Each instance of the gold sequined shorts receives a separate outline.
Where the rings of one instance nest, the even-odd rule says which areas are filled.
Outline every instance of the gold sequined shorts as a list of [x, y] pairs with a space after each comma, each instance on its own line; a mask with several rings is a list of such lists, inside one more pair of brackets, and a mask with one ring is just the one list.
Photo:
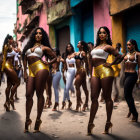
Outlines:
[[109, 68], [102, 65], [100, 65], [96, 67], [93, 67], [92, 74], [93, 77], [99, 77], [101, 79], [108, 77], [114, 77], [114, 72], [112, 68]]
[[37, 61], [33, 63], [34, 64], [29, 65], [29, 76], [34, 77], [36, 76], [34, 75], [36, 75], [38, 71], [45, 69], [49, 71], [49, 66], [45, 64], [40, 60]]
[[9, 62], [6, 62], [4, 68], [5, 70], [5, 68], [8, 69], [14, 69], [13, 64]]

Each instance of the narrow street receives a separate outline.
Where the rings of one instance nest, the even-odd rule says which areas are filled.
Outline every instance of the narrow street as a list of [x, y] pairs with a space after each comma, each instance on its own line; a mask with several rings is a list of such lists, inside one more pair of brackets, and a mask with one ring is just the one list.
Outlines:
[[[126, 104], [123, 100], [119, 103], [114, 105], [114, 107], [112, 119], [113, 126], [112, 130], [112, 134], [106, 135], [102, 134], [104, 127], [106, 119], [105, 103], [100, 103], [98, 112], [97, 113], [95, 121], [95, 127], [93, 130], [93, 136], [86, 136], [87, 127], [89, 116], [89, 111], [83, 112], [76, 112], [74, 111], [75, 107], [75, 99], [77, 99], [73, 96], [71, 97], [73, 104], [73, 110], [61, 110], [61, 105], [63, 94], [63, 90], [61, 90], [60, 95], [60, 102], [59, 111], [54, 112], [52, 111], [52, 107], [48, 109], [45, 109], [42, 115], [42, 119], [41, 132], [39, 133], [33, 133], [35, 120], [36, 118], [36, 96], [34, 96], [34, 104], [31, 115], [32, 122], [31, 131], [30, 133], [24, 133], [25, 110], [25, 85], [21, 84], [19, 88], [18, 89], [18, 95], [20, 99], [19, 102], [15, 102], [16, 111], [6, 112], [5, 111], [3, 107], [3, 105], [5, 101], [5, 97], [4, 92], [6, 84], [2, 84], [0, 88], [1, 93], [0, 96], [0, 140], [58, 140], [93, 140], [91, 139], [98, 140], [139, 140], [140, 136], [140, 123], [135, 123], [129, 122], [129, 119], [125, 117], [127, 113], [128, 109]], [[136, 105], [139, 113], [140, 113], [140, 102], [136, 101]], [[84, 98], [84, 94], [82, 94], [83, 100]], [[52, 100], [53, 102], [54, 104], [54, 100]], [[54, 94], [53, 97], [54, 99]]]

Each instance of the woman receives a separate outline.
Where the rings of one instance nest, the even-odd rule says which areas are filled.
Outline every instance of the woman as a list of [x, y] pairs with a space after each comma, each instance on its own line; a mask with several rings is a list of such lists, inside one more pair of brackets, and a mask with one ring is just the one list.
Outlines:
[[[30, 115], [33, 104], [33, 99], [34, 91], [36, 91], [37, 99], [37, 116], [35, 125], [34, 129], [35, 131], [33, 132], [39, 132], [39, 129], [42, 122], [40, 118], [43, 110], [44, 104], [44, 98], [43, 94], [47, 78], [48, 78], [49, 72], [49, 64], [51, 64], [56, 61], [56, 57], [51, 48], [48, 37], [47, 33], [45, 32], [43, 28], [38, 27], [33, 31], [27, 44], [23, 50], [22, 57], [23, 57], [24, 73], [24, 78], [26, 82], [26, 114], [25, 131], [23, 132], [28, 132], [28, 128], [30, 124], [31, 125], [32, 122], [30, 118]], [[45, 62], [41, 59], [43, 55], [49, 55], [54, 58], [49, 62]], [[28, 77], [27, 70], [27, 63], [28, 62], [29, 71], [29, 75]]]
[[[111, 118], [113, 107], [113, 102], [111, 98], [112, 86], [114, 76], [114, 72], [111, 66], [121, 59], [121, 55], [111, 46], [112, 44], [110, 37], [110, 32], [108, 28], [103, 26], [104, 27], [100, 27], [97, 33], [97, 39], [95, 48], [91, 51], [91, 58], [92, 56], [91, 63], [92, 68], [91, 87], [91, 98], [92, 102], [91, 106], [90, 115], [88, 126], [88, 135], [89, 135], [93, 134], [91, 132], [94, 126], [93, 122], [97, 111], [98, 109], [98, 99], [101, 89], [102, 89], [104, 97], [106, 103], [107, 119], [105, 127], [104, 134], [108, 134], [110, 128], [113, 126], [111, 122]], [[106, 62], [107, 58], [109, 54], [111, 54], [115, 56], [116, 58], [114, 62], [110, 64]]]
[[76, 74], [75, 83], [76, 90], [77, 100], [76, 111], [79, 111], [79, 107], [81, 110], [81, 105], [82, 101], [81, 98], [81, 94], [80, 87], [82, 86], [85, 93], [86, 98], [85, 101], [84, 105], [83, 106], [82, 111], [83, 111], [87, 110], [85, 109], [88, 108], [88, 103], [89, 93], [87, 89], [86, 78], [86, 71], [88, 75], [88, 62], [86, 53], [87, 53], [88, 48], [87, 44], [83, 41], [79, 41], [77, 47], [79, 48], [79, 52], [75, 53], [76, 65], [77, 70]]
[[52, 82], [54, 90], [55, 98], [55, 104], [53, 108], [53, 111], [56, 111], [57, 109], [58, 106], [59, 108], [59, 90], [58, 92], [59, 88], [59, 85], [61, 77], [61, 73], [59, 69], [60, 62], [65, 61], [61, 58], [60, 53], [60, 51], [59, 50], [55, 48], [54, 51], [57, 57], [57, 61], [56, 62], [52, 64], [52, 78], [53, 76]]
[[[137, 42], [135, 40], [131, 39], [127, 42], [127, 46], [128, 52], [124, 58], [124, 62], [125, 62], [124, 66], [125, 70], [123, 71], [125, 71], [124, 90], [125, 99], [127, 103], [129, 108], [129, 112], [127, 116], [128, 117], [130, 117], [131, 113], [133, 116], [131, 121], [133, 122], [137, 122], [138, 120], [138, 113], [135, 106], [134, 101], [132, 94], [133, 89], [135, 84], [136, 84], [138, 78], [138, 82], [140, 82], [140, 53], [139, 54], [138, 49]], [[136, 67], [138, 64], [138, 74], [137, 76]]]
[[[10, 111], [10, 103], [13, 109], [14, 110], [15, 110], [14, 101], [14, 96], [20, 83], [17, 75], [14, 69], [14, 61], [16, 54], [16, 52], [13, 46], [14, 41], [12, 36], [8, 35], [7, 35], [4, 42], [3, 47], [3, 61], [2, 63], [1, 72], [4, 72], [6, 74], [7, 78], [7, 87], [5, 91], [6, 97], [6, 101], [4, 105], [4, 109], [5, 107], [6, 111]], [[16, 68], [16, 65], [15, 66]]]
[[65, 100], [66, 102], [66, 98], [67, 99], [69, 103], [68, 108], [69, 109], [71, 109], [72, 103], [70, 100], [69, 94], [69, 90], [71, 89], [75, 75], [75, 60], [74, 56], [75, 57], [74, 53], [74, 49], [72, 45], [72, 44], [69, 43], [66, 47], [66, 51], [65, 52], [66, 56], [66, 60], [65, 62], [67, 67], [66, 76], [66, 82], [64, 92], [64, 96], [62, 104], [62, 108], [63, 110], [66, 105]]

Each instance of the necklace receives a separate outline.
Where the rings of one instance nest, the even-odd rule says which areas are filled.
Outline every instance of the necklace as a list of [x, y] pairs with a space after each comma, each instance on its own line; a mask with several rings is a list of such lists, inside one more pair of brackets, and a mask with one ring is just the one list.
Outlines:
[[134, 52], [129, 52], [129, 55], [132, 55], [136, 53], [136, 51], [132, 51]]
[[37, 45], [37, 47], [41, 45], [41, 43], [35, 43], [35, 48]]

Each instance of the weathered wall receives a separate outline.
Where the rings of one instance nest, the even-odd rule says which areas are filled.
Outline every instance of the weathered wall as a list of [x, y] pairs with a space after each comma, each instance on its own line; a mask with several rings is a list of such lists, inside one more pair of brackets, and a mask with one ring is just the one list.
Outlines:
[[44, 3], [42, 9], [40, 14], [39, 27], [42, 27], [49, 35], [49, 26], [47, 24], [47, 17], [46, 8], [47, 8], [45, 3], [44, 2], [44, 0], [38, 0], [38, 2], [42, 2]]
[[110, 0], [110, 14], [113, 15], [121, 12], [127, 9], [137, 5], [140, 4], [140, 0]]
[[123, 17], [120, 15], [116, 16], [112, 16], [112, 38], [113, 46], [115, 47], [117, 43], [121, 43], [122, 47], [122, 52], [125, 52], [125, 30], [123, 21]]
[[97, 0], [95, 1], [94, 1], [93, 5], [94, 9], [93, 7], [94, 11], [93, 10], [94, 18], [94, 43], [96, 43], [96, 38], [97, 32], [99, 28], [99, 27], [103, 26], [107, 26], [109, 28], [111, 36], [112, 34], [112, 29], [111, 22], [111, 18], [109, 14], [109, 0]]

